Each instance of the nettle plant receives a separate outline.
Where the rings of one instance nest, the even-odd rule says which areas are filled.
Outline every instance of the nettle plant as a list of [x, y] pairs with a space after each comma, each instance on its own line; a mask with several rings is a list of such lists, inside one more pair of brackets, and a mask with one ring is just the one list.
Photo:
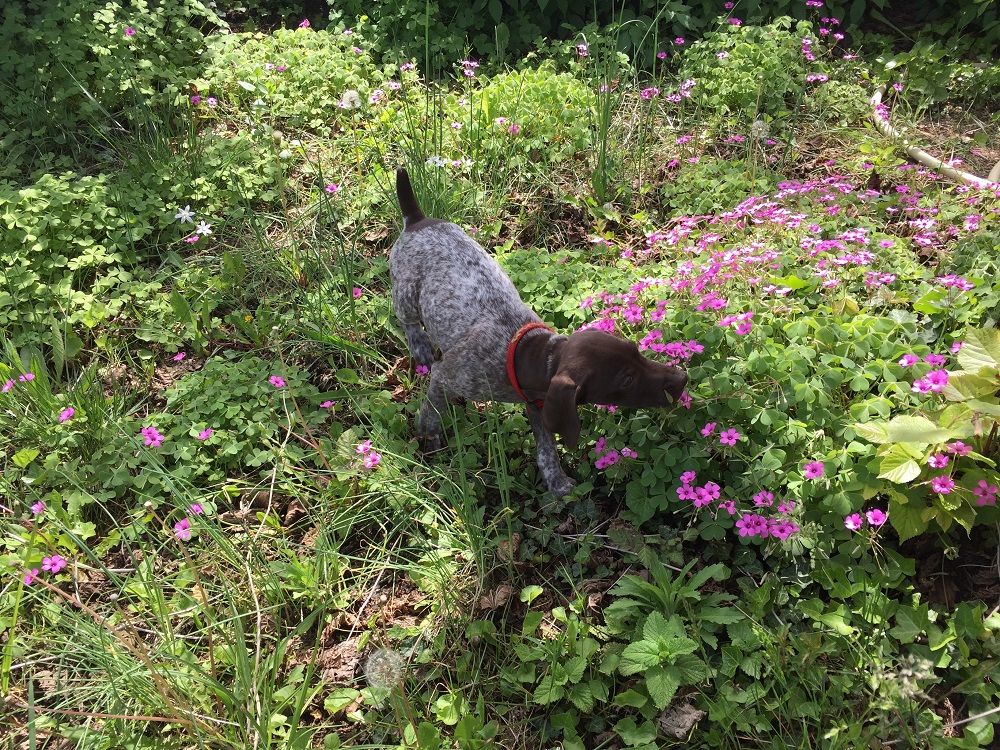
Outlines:
[[1000, 481], [995, 460], [1000, 400], [1000, 333], [997, 329], [972, 329], [953, 347], [961, 370], [944, 370], [945, 356], [905, 354], [901, 365], [925, 368], [927, 372], [914, 380], [913, 390], [930, 395], [928, 402], [917, 412], [852, 425], [859, 436], [879, 446], [871, 469], [891, 484], [866, 488], [868, 492], [883, 491], [889, 498], [889, 517], [903, 540], [926, 531], [932, 524], [946, 532], [956, 523], [969, 531], [975, 523], [994, 523], [1000, 518], [995, 508]]

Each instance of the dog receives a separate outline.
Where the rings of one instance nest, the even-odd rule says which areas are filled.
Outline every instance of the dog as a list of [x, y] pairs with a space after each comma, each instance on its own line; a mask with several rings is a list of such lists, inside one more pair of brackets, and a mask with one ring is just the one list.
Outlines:
[[[425, 451], [439, 450], [444, 443], [441, 421], [449, 397], [525, 404], [536, 442], [538, 467], [548, 490], [561, 498], [571, 492], [576, 483], [562, 470], [553, 435], [558, 434], [566, 447], [577, 447], [581, 429], [577, 408], [580, 404], [601, 404], [635, 408], [665, 407], [679, 399], [689, 379], [683, 369], [655, 362], [643, 356], [635, 343], [604, 332], [585, 330], [566, 336], [558, 334], [524, 303], [514, 285], [496, 261], [456, 224], [424, 216], [418, 204], [406, 169], [396, 171], [396, 193], [404, 221], [403, 231], [392, 247], [389, 260], [394, 311], [404, 331], [412, 361], [430, 368], [430, 382], [417, 419], [417, 435]], [[441, 352], [440, 360], [434, 361], [435, 348]]]

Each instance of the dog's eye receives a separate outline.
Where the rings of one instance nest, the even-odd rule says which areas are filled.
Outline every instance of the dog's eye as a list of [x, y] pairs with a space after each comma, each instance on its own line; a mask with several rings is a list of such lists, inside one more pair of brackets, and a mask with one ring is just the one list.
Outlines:
[[627, 388], [631, 387], [634, 383], [634, 376], [629, 373], [625, 373], [621, 380], [622, 387]]

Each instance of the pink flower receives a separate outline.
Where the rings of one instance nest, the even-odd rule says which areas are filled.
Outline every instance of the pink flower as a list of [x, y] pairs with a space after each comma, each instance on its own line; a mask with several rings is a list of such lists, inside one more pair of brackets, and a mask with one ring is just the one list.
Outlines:
[[359, 287], [352, 287], [352, 297], [355, 299], [360, 299], [363, 295], [363, 290]]
[[932, 366], [937, 367], [943, 366], [947, 360], [946, 356], [938, 354], [927, 354], [924, 358], [924, 362]]
[[326, 193], [332, 194], [336, 194], [340, 189], [340, 185], [336, 183], [330, 183], [326, 184], [324, 189]]
[[909, 367], [914, 365], [918, 363], [920, 359], [917, 355], [913, 354], [905, 354], [899, 361], [899, 365], [903, 367]]
[[716, 427], [716, 422], [711, 422], [705, 424], [701, 431], [702, 436], [707, 437], [711, 435], [714, 431]]
[[207, 105], [211, 108], [215, 108], [217, 105], [217, 101], [218, 101], [216, 97], [210, 97], [212, 96], [208, 97], [206, 101]]
[[202, 515], [204, 512], [203, 506], [199, 503], [193, 503], [189, 505], [189, 511], [194, 515]]
[[363, 462], [365, 468], [371, 470], [377, 467], [381, 459], [381, 455], [374, 451], [370, 451], [365, 456]]
[[278, 388], [282, 388], [286, 386], [286, 381], [281, 377], [277, 375], [273, 375], [269, 377], [268, 381], [273, 387]]
[[328, 409], [334, 406], [335, 402], [331, 400], [327, 400], [319, 404], [320, 408]]
[[731, 516], [736, 514], [736, 508], [735, 501], [731, 500], [725, 500], [719, 502], [718, 507], [723, 510], [724, 510]]
[[140, 433], [146, 446], [155, 448], [160, 446], [165, 439], [163, 435], [159, 433], [155, 426], [146, 426], [141, 429]]
[[307, 17], [299, 23], [298, 28], [309, 28], [311, 24], [310, 23]]
[[210, 428], [206, 428], [201, 430], [196, 437], [200, 441], [204, 441], [209, 439], [213, 435], [214, 431]]
[[689, 485], [693, 483], [696, 479], [697, 475], [695, 471], [686, 471], [680, 476], [680, 480], [683, 485]]
[[667, 55], [667, 52], [660, 50], [662, 51], [658, 51], [656, 55], [657, 59], [662, 60], [666, 59]]
[[927, 461], [928, 465], [936, 469], [944, 468], [949, 464], [949, 457], [941, 453], [937, 453], [930, 456]]
[[75, 413], [74, 407], [67, 407], [61, 411], [58, 418], [58, 422], [63, 423], [67, 421], [73, 417]]
[[27, 372], [27, 373], [20, 375], [18, 379], [21, 382], [29, 382], [34, 380], [35, 376], [32, 372]]
[[966, 456], [971, 452], [972, 448], [962, 441], [955, 441], [945, 446], [947, 451], [957, 456]]
[[25, 585], [31, 585], [34, 581], [39, 575], [39, 568], [31, 568], [33, 569], [26, 570], [24, 576], [23, 580]]
[[512, 135], [516, 135], [520, 133], [521, 129], [520, 125], [516, 123], [511, 123], [507, 129], [508, 133]]
[[136, 34], [136, 30], [133, 27], [129, 26], [125, 28], [124, 33], [125, 37], [130, 38]]
[[682, 37], [676, 37], [674, 40], [674, 44], [679, 46], [683, 46], [686, 42], [686, 40]]
[[777, 511], [782, 514], [786, 515], [791, 513], [795, 508], [795, 503], [787, 500], [780, 503], [777, 507]]
[[731, 17], [726, 21], [732, 26], [737, 27], [741, 26], [742, 22], [741, 19], [735, 17]]
[[948, 475], [940, 475], [932, 479], [930, 483], [933, 490], [939, 494], [950, 494], [955, 487], [955, 483]]
[[14, 386], [16, 382], [12, 379], [8, 379], [3, 385], [1, 391], [4, 393], [9, 392]]
[[416, 376], [427, 376], [430, 372], [430, 368], [426, 365], [422, 364], [418, 364], [414, 369]]
[[645, 100], [649, 100], [657, 96], [660, 92], [659, 88], [655, 87], [649, 87], [640, 91], [641, 98]]
[[682, 407], [686, 409], [691, 409], [692, 399], [690, 395], [687, 391], [684, 391], [678, 400], [678, 402]]
[[819, 461], [807, 462], [803, 467], [803, 474], [806, 479], [817, 479], [823, 476], [825, 471], [825, 465]]
[[884, 524], [887, 519], [887, 514], [880, 509], [874, 508], [866, 512], [866, 517], [870, 526], [878, 527]]
[[192, 533], [191, 535], [190, 522], [186, 517], [174, 524], [174, 531], [176, 538], [182, 541], [187, 541], [191, 539]]
[[200, 235], [196, 234], [192, 234], [184, 239], [185, 242], [192, 244], [199, 241]]
[[194, 95], [190, 96], [190, 103], [194, 106], [200, 105], [201, 99], [201, 95]]
[[576, 44], [576, 52], [579, 57], [584, 57], [588, 56], [589, 52], [587, 44], [581, 44]]
[[621, 455], [625, 458], [634, 459], [638, 457], [638, 453], [626, 446], [621, 449]]
[[41, 515], [44, 511], [46, 507], [44, 501], [38, 501], [31, 505], [32, 514], [36, 516]]
[[602, 470], [618, 463], [621, 457], [620, 453], [616, 450], [612, 450], [599, 458], [595, 462], [595, 467], [600, 470]]
[[42, 569], [53, 574], [57, 573], [62, 569], [67, 566], [67, 561], [60, 555], [57, 554], [50, 557], [44, 557], [43, 562]]
[[853, 531], [857, 531], [863, 526], [863, 516], [859, 513], [854, 513], [845, 517], [844, 524], [847, 529]]
[[370, 440], [366, 440], [356, 445], [355, 450], [357, 454], [364, 455], [368, 453], [372, 450], [372, 444]]
[[985, 480], [980, 480], [973, 492], [977, 498], [977, 505], [981, 506], [988, 505], [995, 505], [998, 491], [1000, 491], [996, 485], [991, 484]]
[[965, 342], [960, 341], [956, 341], [951, 345], [950, 350], [951, 354], [956, 354], [960, 352]]
[[770, 507], [773, 505], [774, 497], [773, 493], [766, 491], [761, 491], [752, 497], [755, 507]]
[[735, 428], [730, 428], [720, 434], [719, 439], [720, 444], [725, 445], [734, 446], [741, 437], [740, 433]]
[[186, 354], [183, 350], [173, 355], [172, 360], [176, 362], [181, 362], [186, 358]]

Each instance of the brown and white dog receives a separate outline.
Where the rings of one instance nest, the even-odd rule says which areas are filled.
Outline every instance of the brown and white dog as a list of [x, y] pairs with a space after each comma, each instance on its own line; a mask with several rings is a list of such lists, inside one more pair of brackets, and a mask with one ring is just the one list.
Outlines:
[[[457, 225], [424, 216], [417, 203], [406, 170], [397, 170], [397, 195], [404, 219], [404, 230], [390, 251], [393, 307], [404, 330], [413, 361], [430, 367], [430, 384], [418, 418], [418, 434], [427, 450], [437, 450], [443, 443], [441, 420], [449, 396], [482, 401], [525, 402], [537, 445], [538, 465], [548, 490], [562, 496], [572, 491], [574, 483], [561, 468], [552, 433], [558, 433], [567, 447], [577, 446], [581, 432], [576, 406], [587, 403], [639, 408], [666, 406], [680, 398], [688, 379], [684, 370], [652, 361], [642, 356], [636, 344], [601, 331], [581, 331], [568, 336], [555, 334], [521, 299], [519, 293], [495, 260]], [[441, 351], [441, 360], [433, 361], [435, 347]]]

